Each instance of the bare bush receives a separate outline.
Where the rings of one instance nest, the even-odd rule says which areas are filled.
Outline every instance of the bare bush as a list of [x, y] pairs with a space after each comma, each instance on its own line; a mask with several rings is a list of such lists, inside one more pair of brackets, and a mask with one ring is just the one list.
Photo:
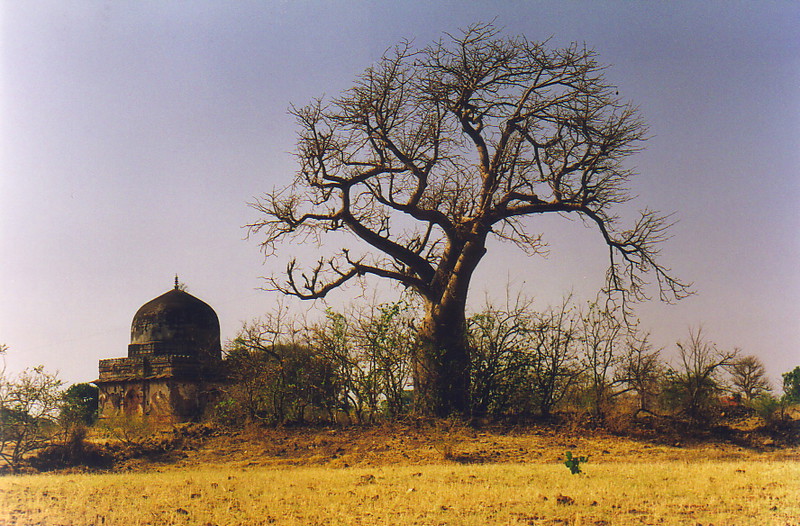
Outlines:
[[526, 359], [526, 368], [532, 403], [541, 416], [550, 416], [554, 408], [568, 393], [579, 378], [581, 370], [577, 355], [577, 347], [579, 335], [579, 319], [568, 297], [558, 306], [537, 314], [536, 323], [531, 332], [529, 346], [525, 351]]
[[48, 445], [58, 430], [57, 419], [61, 405], [61, 383], [56, 374], [47, 373], [41, 365], [36, 368], [24, 371], [14, 378], [0, 377], [0, 457], [12, 470], [17, 471], [21, 465], [26, 455]]
[[712, 421], [723, 389], [721, 374], [725, 368], [733, 364], [738, 355], [738, 350], [730, 351], [721, 350], [703, 334], [702, 328], [690, 331], [688, 339], [677, 343], [678, 351], [678, 364], [668, 370], [664, 395], [667, 401], [695, 424], [708, 423]]
[[315, 351], [333, 364], [340, 391], [338, 398], [339, 407], [345, 412], [354, 416], [358, 422], [369, 422], [381, 417], [395, 418], [408, 410], [410, 403], [408, 392], [412, 378], [412, 358], [416, 344], [413, 306], [403, 301], [398, 301], [359, 309], [354, 307], [345, 313], [328, 310], [325, 322], [315, 327], [312, 337]]
[[471, 390], [472, 414], [476, 416], [499, 415], [511, 410], [517, 405], [527, 380], [527, 360], [531, 355], [525, 351], [529, 348], [531, 333], [537, 325], [535, 314], [532, 310], [530, 301], [524, 300], [518, 297], [514, 304], [507, 305], [505, 309], [499, 309], [490, 304], [486, 305], [482, 311], [471, 316], [468, 320], [468, 333], [472, 356], [470, 384]]
[[621, 392], [617, 389], [621, 381], [616, 373], [618, 367], [622, 364], [625, 339], [627, 327], [618, 316], [618, 309], [608, 304], [604, 305], [596, 301], [590, 303], [580, 317], [580, 338], [578, 343], [583, 374], [586, 379], [586, 397], [594, 417], [602, 421], [614, 397]]
[[661, 350], [654, 350], [649, 340], [650, 334], [639, 335], [635, 332], [629, 336], [626, 344], [627, 350], [618, 372], [618, 380], [627, 386], [627, 390], [635, 393], [637, 403], [636, 412], [652, 412], [654, 404], [658, 401], [664, 381], [665, 365], [661, 360], [660, 355]]

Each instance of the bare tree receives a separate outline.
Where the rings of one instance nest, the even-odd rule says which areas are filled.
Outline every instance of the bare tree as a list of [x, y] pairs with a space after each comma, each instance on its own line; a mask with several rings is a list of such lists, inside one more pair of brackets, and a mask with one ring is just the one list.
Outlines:
[[731, 379], [737, 394], [741, 395], [744, 400], [752, 400], [763, 394], [767, 394], [771, 389], [770, 384], [766, 375], [766, 370], [762, 362], [755, 356], [743, 356], [733, 362], [730, 368]]
[[292, 258], [286, 266], [287, 279], [272, 277], [272, 288], [306, 299], [320, 298], [352, 279], [369, 275], [392, 280], [417, 293], [424, 303], [424, 317], [418, 332], [421, 349], [415, 359], [415, 404], [421, 413], [443, 415], [468, 411], [469, 363], [465, 306], [474, 271], [487, 252], [487, 241], [491, 236], [511, 242], [529, 254], [541, 254], [544, 244], [532, 218], [542, 214], [575, 214], [597, 229], [610, 250], [606, 289], [627, 300], [644, 298], [647, 273], [658, 283], [661, 299], [669, 300], [683, 296], [688, 288], [657, 261], [658, 249], [668, 227], [667, 219], [646, 209], [629, 229], [621, 227], [613, 209], [630, 199], [626, 184], [633, 174], [621, 162], [640, 148], [647, 131], [634, 106], [619, 99], [617, 89], [606, 82], [594, 51], [577, 44], [558, 50], [522, 37], [504, 38], [493, 25], [477, 24], [417, 51], [407, 41], [388, 51], [376, 65], [367, 69], [341, 97], [290, 109], [300, 127], [297, 149], [300, 170], [292, 186], [267, 193], [253, 204], [263, 216], [249, 226], [251, 235], [260, 235], [266, 255], [272, 255], [283, 241], [302, 242], [341, 230], [352, 235], [354, 241], [334, 255], [322, 257], [305, 270]]
[[717, 398], [722, 390], [720, 374], [725, 368], [731, 366], [738, 356], [738, 350], [726, 351], [718, 349], [714, 343], [706, 339], [701, 327], [691, 331], [687, 340], [682, 342], [677, 342], [679, 364], [668, 372], [667, 394], [680, 410], [696, 423], [706, 420], [711, 416], [711, 411], [717, 404]]
[[571, 299], [566, 297], [559, 307], [549, 309], [537, 315], [536, 325], [530, 334], [531, 338], [526, 354], [526, 369], [533, 402], [541, 415], [545, 417], [550, 416], [556, 405], [563, 399], [580, 376], [581, 369], [577, 356], [577, 347], [579, 335], [579, 322], [570, 303]]
[[49, 444], [56, 431], [56, 421], [61, 405], [61, 383], [56, 374], [47, 373], [41, 365], [31, 370], [25, 370], [15, 378], [0, 377], [0, 458], [14, 470], [18, 470], [26, 455]]
[[660, 350], [653, 350], [650, 341], [650, 333], [640, 336], [635, 333], [630, 335], [627, 344], [627, 352], [618, 371], [618, 381], [627, 385], [627, 389], [636, 393], [638, 401], [637, 414], [642, 411], [651, 412], [651, 407], [659, 392], [662, 381], [664, 377], [665, 367], [660, 358]]
[[615, 373], [616, 369], [622, 362], [622, 348], [624, 341], [626, 326], [618, 316], [617, 310], [608, 304], [602, 305], [598, 302], [592, 302], [581, 316], [581, 331], [580, 344], [584, 374], [587, 378], [589, 400], [594, 416], [601, 420], [605, 419], [605, 411], [611, 399], [614, 395], [614, 390], [619, 381]]

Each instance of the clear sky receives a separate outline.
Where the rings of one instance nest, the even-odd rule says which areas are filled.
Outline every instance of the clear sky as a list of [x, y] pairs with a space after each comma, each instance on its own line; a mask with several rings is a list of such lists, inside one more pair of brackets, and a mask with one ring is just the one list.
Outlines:
[[[96, 379], [98, 359], [125, 356], [132, 316], [143, 303], [170, 289], [176, 272], [192, 293], [210, 304], [220, 316], [223, 340], [233, 337], [243, 322], [274, 308], [278, 295], [258, 290], [263, 276], [282, 269], [288, 254], [264, 261], [255, 240], [246, 240], [242, 226], [257, 216], [245, 203], [274, 186], [288, 185], [297, 167], [292, 156], [296, 130], [286, 108], [322, 95], [335, 96], [389, 47], [406, 37], [421, 46], [470, 23], [493, 20], [508, 33], [561, 46], [577, 40], [595, 49], [621, 95], [638, 105], [652, 135], [644, 150], [627, 161], [639, 174], [633, 185], [637, 205], [674, 213], [678, 221], [661, 255], [681, 279], [694, 282], [697, 295], [671, 306], [652, 302], [638, 307], [642, 322], [668, 357], [690, 328], [702, 324], [708, 337], [724, 348], [738, 347], [763, 359], [773, 380], [800, 362], [800, 2], [782, 2], [313, 1], [73, 2], [0, 2], [0, 342], [10, 346], [5, 361], [10, 373], [42, 363], [70, 383]], [[527, 259], [509, 245], [494, 246], [478, 271], [471, 298], [477, 306], [487, 294], [501, 300], [507, 285], [547, 306], [572, 289], [580, 300], [589, 299], [601, 285], [607, 262], [600, 236], [577, 223], [555, 218], [540, 221], [552, 251], [548, 259]], [[338, 309], [351, 297], [346, 293], [329, 296], [330, 306]], [[297, 255], [311, 254], [314, 247], [296, 247]]]

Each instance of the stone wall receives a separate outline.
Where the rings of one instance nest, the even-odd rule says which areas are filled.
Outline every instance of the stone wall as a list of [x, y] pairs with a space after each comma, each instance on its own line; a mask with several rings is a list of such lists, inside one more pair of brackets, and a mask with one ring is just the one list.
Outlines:
[[195, 380], [199, 377], [201, 365], [196, 358], [188, 356], [162, 355], [142, 355], [123, 358], [107, 359], [101, 360], [99, 365], [100, 381], [121, 381], [135, 379], [146, 379], [152, 377], [172, 377], [184, 380]]
[[201, 414], [203, 409], [198, 400], [209, 398], [200, 396], [200, 388], [196, 382], [186, 382], [170, 379], [151, 379], [147, 380], [133, 380], [99, 383], [99, 414], [101, 419], [122, 418], [144, 418], [155, 422], [172, 423], [197, 419]]

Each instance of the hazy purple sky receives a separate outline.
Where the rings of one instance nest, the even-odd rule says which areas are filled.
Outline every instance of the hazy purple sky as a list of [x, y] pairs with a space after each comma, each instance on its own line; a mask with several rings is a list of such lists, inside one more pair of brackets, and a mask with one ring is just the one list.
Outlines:
[[[695, 283], [696, 295], [671, 307], [655, 302], [639, 306], [642, 323], [668, 355], [693, 326], [703, 325], [708, 337], [724, 348], [739, 347], [762, 358], [774, 380], [800, 361], [800, 2], [405, 2], [401, 1], [343, 2], [37, 2], [0, 3], [0, 127], [0, 342], [9, 345], [6, 367], [13, 372], [42, 363], [69, 382], [94, 380], [99, 359], [125, 356], [131, 318], [140, 305], [169, 289], [176, 272], [194, 294], [216, 308], [225, 340], [233, 337], [241, 323], [271, 309], [279, 297], [259, 290], [260, 277], [281, 269], [288, 254], [264, 262], [255, 240], [244, 240], [243, 225], [256, 217], [246, 203], [275, 185], [287, 185], [294, 173], [295, 126], [285, 109], [323, 95], [335, 96], [391, 45], [406, 37], [421, 46], [470, 23], [493, 20], [508, 33], [561, 46], [577, 40], [595, 48], [622, 96], [638, 104], [652, 135], [644, 151], [628, 160], [640, 175], [633, 184], [637, 205], [675, 213], [678, 221], [661, 253], [679, 277]], [[600, 237], [579, 223], [553, 218], [538, 220], [552, 248], [549, 259], [527, 259], [507, 245], [495, 246], [479, 268], [471, 300], [479, 305], [487, 294], [500, 301], [508, 284], [547, 306], [572, 289], [582, 302], [600, 288], [607, 261]], [[352, 294], [331, 294], [328, 304], [338, 309]], [[298, 247], [297, 254], [311, 254], [312, 247]]]

